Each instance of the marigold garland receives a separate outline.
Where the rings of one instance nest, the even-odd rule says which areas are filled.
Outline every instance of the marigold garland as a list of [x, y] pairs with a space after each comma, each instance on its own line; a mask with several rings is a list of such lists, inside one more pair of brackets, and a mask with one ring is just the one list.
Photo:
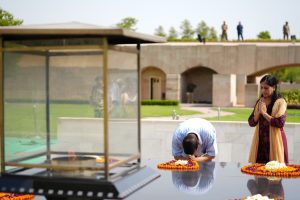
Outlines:
[[8, 193], [4, 193], [0, 192], [0, 199], [3, 200], [33, 200], [35, 196], [30, 194], [22, 194]]
[[193, 170], [191, 171], [198, 170], [200, 168], [198, 162], [196, 161], [191, 160], [187, 160], [187, 164], [183, 165], [184, 164], [176, 164], [177, 160], [172, 160], [167, 162], [161, 163], [160, 163], [156, 166], [160, 169], [178, 170], [185, 170], [183, 171], [189, 170]]
[[242, 172], [248, 174], [262, 176], [272, 176], [288, 178], [293, 178], [300, 177], [300, 165], [292, 164], [287, 165], [287, 167], [285, 168], [281, 168], [277, 170], [273, 171], [266, 170], [265, 166], [264, 164], [254, 163], [256, 164], [251, 164], [243, 166], [241, 169]]

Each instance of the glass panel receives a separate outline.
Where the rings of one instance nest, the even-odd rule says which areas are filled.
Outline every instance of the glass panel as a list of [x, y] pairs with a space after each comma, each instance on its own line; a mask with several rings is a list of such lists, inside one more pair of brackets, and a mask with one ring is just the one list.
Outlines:
[[[59, 166], [65, 168], [88, 167], [103, 168], [100, 157], [104, 154], [103, 139], [103, 135], [102, 104], [103, 100], [102, 93], [102, 82], [103, 61], [102, 50], [98, 49], [87, 50], [83, 48], [66, 50], [31, 51], [5, 52], [4, 57], [5, 76], [4, 81], [5, 87], [4, 91], [5, 103], [4, 108], [5, 112], [4, 116], [5, 120], [5, 161], [8, 162], [8, 166], [16, 166], [43, 167], [55, 167]], [[27, 40], [28, 46], [35, 46], [35, 40], [30, 44]], [[86, 44], [84, 39], [77, 44]], [[40, 42], [51, 45], [50, 41]], [[103, 43], [99, 37], [98, 43]], [[95, 163], [100, 159], [100, 164]]]
[[137, 53], [132, 53], [110, 50], [108, 54], [108, 60], [109, 82], [108, 88], [109, 94], [108, 93], [109, 115], [109, 156], [113, 158], [120, 157], [123, 159], [127, 159], [138, 154], [138, 90], [138, 80], [137, 57]]
[[[15, 52], [5, 52], [4, 59], [5, 77], [4, 81], [5, 87], [4, 93], [5, 99], [5, 159], [7, 166], [35, 168], [50, 168], [63, 173], [72, 168], [76, 170], [87, 168], [96, 170], [86, 174], [93, 176], [100, 176], [99, 170], [104, 170], [104, 153], [103, 86], [103, 53], [101, 49], [84, 49], [84, 46], [78, 48], [74, 46], [73, 49], [49, 49], [45, 51], [38, 51], [34, 49], [25, 51], [14, 49]], [[137, 53], [131, 53], [115, 50], [109, 50], [108, 55], [108, 127], [109, 163], [113, 164], [119, 161], [136, 160], [139, 153], [138, 144], [138, 82]], [[35, 40], [32, 45], [26, 42], [30, 48], [35, 46]], [[49, 41], [45, 41], [46, 43], [50, 45]]]
[[[81, 167], [96, 167], [96, 161], [98, 157], [103, 157], [104, 152], [103, 135], [103, 100], [102, 79], [103, 61], [102, 52], [98, 51], [90, 51], [76, 50], [76, 54], [73, 54], [74, 51], [64, 51], [61, 55], [58, 51], [52, 52], [50, 59], [50, 95], [51, 103], [50, 107], [51, 125], [51, 135], [57, 139], [57, 143], [51, 147], [53, 157], [65, 157], [60, 159], [66, 160], [55, 160], [55, 164], [73, 166], [81, 165]], [[81, 160], [91, 159], [86, 162]]]
[[29, 156], [38, 152], [39, 151], [46, 151], [46, 125], [45, 121], [46, 117], [45, 102], [46, 97], [45, 88], [45, 56], [21, 53], [4, 53], [4, 117], [5, 121], [4, 125], [5, 137], [5, 160], [10, 161], [18, 158], [22, 158]]

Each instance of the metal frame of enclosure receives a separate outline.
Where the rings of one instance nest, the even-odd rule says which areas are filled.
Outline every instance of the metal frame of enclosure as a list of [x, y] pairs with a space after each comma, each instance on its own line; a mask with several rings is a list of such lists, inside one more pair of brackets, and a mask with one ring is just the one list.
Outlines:
[[[76, 196], [76, 190], [82, 191], [80, 195], [87, 199], [100, 198], [122, 198], [140, 186], [160, 175], [155, 173], [140, 164], [140, 139], [140, 44], [145, 43], [165, 42], [164, 38], [156, 37], [121, 29], [109, 28], [74, 23], [53, 25], [5, 27], [0, 28], [0, 140], [1, 175], [0, 180], [0, 188], [3, 192], [32, 193], [39, 191], [45, 191], [40, 194], [50, 198], [63, 197], [67, 193], [59, 194], [58, 190], [74, 190], [70, 196]], [[95, 77], [101, 77], [101, 86], [97, 91], [101, 91], [101, 116], [95, 117], [88, 98], [88, 91]], [[103, 158], [103, 162], [94, 165], [78, 163], [57, 164], [52, 162], [52, 158], [63, 157], [86, 157]], [[114, 106], [112, 90], [117, 79], [119, 91], [130, 90], [126, 96], [132, 96], [125, 110], [119, 103]], [[89, 188], [83, 189], [79, 186], [91, 181], [93, 183]], [[8, 145], [16, 145], [20, 152], [12, 152]], [[123, 67], [113, 62], [117, 59], [125, 60]], [[70, 182], [74, 182], [73, 177], [78, 183], [69, 188]], [[134, 185], [124, 187], [129, 180]], [[59, 188], [54, 189], [56, 182], [60, 184]], [[120, 106], [120, 110], [114, 114], [114, 110]], [[38, 132], [39, 136], [28, 140]], [[69, 114], [79, 110], [80, 114]], [[47, 193], [50, 184], [51, 194]], [[92, 146], [93, 140], [98, 142]], [[67, 138], [61, 143], [62, 138]], [[99, 111], [99, 105], [95, 110]]]

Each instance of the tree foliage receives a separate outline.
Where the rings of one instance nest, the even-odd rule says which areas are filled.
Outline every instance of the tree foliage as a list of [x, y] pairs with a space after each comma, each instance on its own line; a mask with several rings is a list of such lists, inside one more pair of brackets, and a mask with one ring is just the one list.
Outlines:
[[137, 25], [138, 20], [136, 18], [130, 17], [125, 17], [127, 18], [123, 18], [120, 23], [117, 24], [117, 27], [130, 30], [134, 31], [138, 28], [134, 27]]
[[185, 19], [182, 23], [180, 27], [181, 31], [182, 39], [192, 39], [194, 35], [195, 31], [194, 31], [192, 26], [190, 22], [188, 21], [190, 20]]
[[163, 27], [160, 25], [161, 26], [157, 26], [159, 27], [155, 29], [155, 33], [154, 34], [158, 36], [165, 37], [166, 37], [166, 34]]
[[178, 37], [178, 33], [174, 27], [170, 27], [168, 37], [168, 39], [172, 40], [173, 39], [177, 39]]
[[300, 83], [300, 65], [299, 67], [287, 68], [281, 69], [270, 73], [273, 75], [279, 80], [285, 82], [293, 82]]
[[21, 25], [23, 22], [23, 20], [17, 19], [15, 19], [13, 15], [10, 13], [6, 11], [1, 8], [0, 9], [0, 26], [12, 26]]
[[270, 35], [269, 31], [264, 31], [260, 32], [257, 36], [258, 39], [271, 39], [271, 35]]
[[212, 40], [213, 41], [218, 41], [216, 40], [218, 39], [217, 32], [214, 27], [210, 27], [209, 30], [209, 34], [208, 39]]
[[216, 41], [218, 37], [217, 38], [217, 33], [214, 27], [209, 27], [202, 19], [202, 21], [198, 23], [196, 30], [195, 30], [197, 34], [199, 34], [203, 37], [209, 40]]

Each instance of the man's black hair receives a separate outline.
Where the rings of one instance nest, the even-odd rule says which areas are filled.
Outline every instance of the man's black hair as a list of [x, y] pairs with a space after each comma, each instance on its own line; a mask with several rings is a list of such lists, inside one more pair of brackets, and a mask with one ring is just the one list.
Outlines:
[[185, 154], [190, 155], [194, 155], [194, 154], [197, 149], [199, 144], [198, 139], [196, 135], [197, 134], [191, 133], [187, 135], [184, 139], [182, 143], [184, 151]]

